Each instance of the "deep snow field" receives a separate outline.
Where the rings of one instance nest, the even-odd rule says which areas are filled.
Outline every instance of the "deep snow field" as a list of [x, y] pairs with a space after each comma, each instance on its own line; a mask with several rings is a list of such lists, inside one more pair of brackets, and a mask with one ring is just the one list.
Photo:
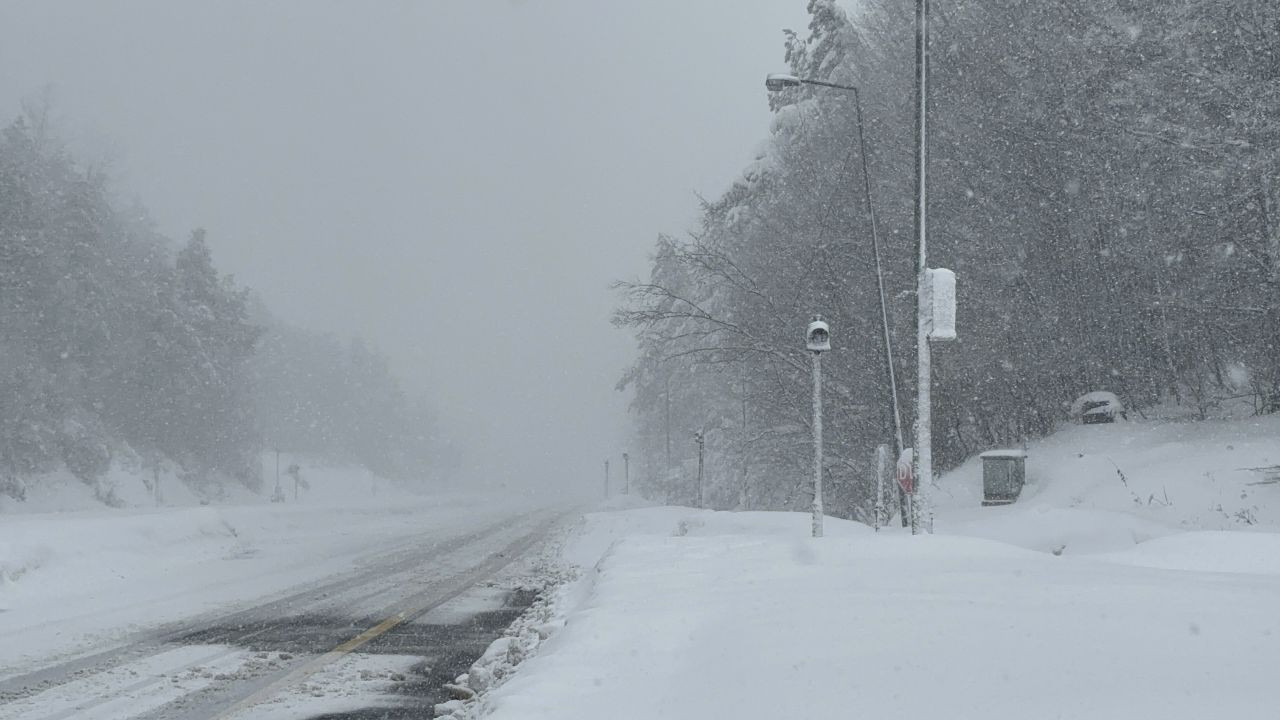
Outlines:
[[797, 513], [735, 513], [630, 505], [623, 498], [588, 517], [563, 551], [564, 560], [584, 568], [580, 579], [560, 587], [535, 634], [519, 633], [520, 655], [534, 654], [516, 668], [492, 651], [476, 670], [509, 679], [476, 701], [439, 708], [456, 716], [520, 720], [594, 718], [825, 718], [848, 717], [1038, 719], [1273, 717], [1280, 702], [1274, 671], [1280, 664], [1280, 501], [1280, 488], [1252, 469], [1280, 462], [1280, 417], [1200, 423], [1139, 423], [1072, 427], [1029, 447], [1029, 485], [1016, 505], [983, 509], [976, 460], [939, 479], [936, 489], [936, 535], [919, 537], [828, 518], [825, 538], [808, 538], [808, 515]]

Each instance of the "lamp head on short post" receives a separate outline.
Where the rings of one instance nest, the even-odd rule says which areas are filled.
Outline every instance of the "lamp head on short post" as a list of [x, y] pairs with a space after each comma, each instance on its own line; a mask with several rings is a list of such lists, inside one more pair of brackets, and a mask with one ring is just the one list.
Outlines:
[[828, 323], [823, 319], [821, 315], [815, 315], [812, 321], [809, 323], [806, 334], [806, 345], [807, 349], [815, 353], [820, 353], [831, 349], [830, 340], [830, 331]]

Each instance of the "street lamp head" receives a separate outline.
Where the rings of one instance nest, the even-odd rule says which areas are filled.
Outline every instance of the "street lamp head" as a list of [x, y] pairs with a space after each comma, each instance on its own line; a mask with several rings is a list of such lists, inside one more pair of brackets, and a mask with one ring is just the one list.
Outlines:
[[803, 83], [798, 77], [787, 74], [774, 73], [767, 76], [765, 85], [768, 91], [774, 92], [782, 90], [789, 87], [799, 87]]
[[824, 321], [821, 315], [815, 315], [812, 321], [809, 323], [806, 334], [806, 343], [807, 349], [815, 353], [820, 353], [831, 349], [830, 340], [830, 332], [828, 324]]

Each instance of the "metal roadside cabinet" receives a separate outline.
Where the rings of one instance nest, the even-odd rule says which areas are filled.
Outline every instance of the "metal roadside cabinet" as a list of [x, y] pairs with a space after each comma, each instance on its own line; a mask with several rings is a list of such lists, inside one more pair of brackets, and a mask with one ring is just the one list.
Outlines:
[[1027, 454], [1022, 450], [1002, 449], [988, 451], [981, 454], [983, 474], [983, 487], [984, 493], [983, 506], [990, 506], [1011, 504], [1017, 500], [1025, 482], [1025, 462]]

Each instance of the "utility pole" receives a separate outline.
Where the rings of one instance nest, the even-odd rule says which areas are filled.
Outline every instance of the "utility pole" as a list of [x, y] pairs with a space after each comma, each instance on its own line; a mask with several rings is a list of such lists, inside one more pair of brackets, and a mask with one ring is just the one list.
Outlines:
[[287, 468], [286, 473], [292, 477], [294, 481], [294, 496], [295, 502], [299, 500], [299, 490], [302, 483], [301, 473], [300, 472], [301, 468], [298, 464], [294, 463]]
[[671, 466], [671, 412], [670, 389], [670, 377], [666, 376], [664, 384], [665, 418], [666, 452], [666, 473], [670, 474]]
[[275, 450], [275, 485], [271, 502], [285, 502], [285, 497], [282, 489], [280, 475], [280, 451], [277, 447]]
[[[916, 83], [917, 121], [916, 132], [917, 154], [916, 160], [917, 198], [915, 217], [918, 244], [917, 271], [917, 406], [915, 427], [916, 470], [913, 496], [911, 500], [911, 526], [913, 535], [921, 531], [921, 514], [930, 512], [923, 505], [927, 504], [927, 489], [932, 482], [931, 425], [931, 352], [929, 335], [932, 310], [929, 289], [930, 283], [927, 253], [927, 186], [928, 132], [927, 114], [929, 62], [929, 0], [916, 0]], [[923, 518], [927, 531], [932, 529], [931, 519]]]
[[704, 434], [701, 430], [694, 433], [695, 442], [698, 446], [697, 492], [697, 507], [701, 508], [705, 505], [703, 480], [704, 476]]
[[629, 453], [625, 452], [622, 454], [624, 462], [624, 484], [623, 495], [629, 495]]
[[742, 378], [740, 403], [741, 419], [739, 445], [739, 452], [741, 456], [742, 464], [737, 507], [738, 510], [748, 510], [749, 501], [748, 494], [748, 480], [749, 462], [746, 448], [747, 442], [747, 384], [744, 370]]
[[875, 499], [873, 509], [874, 516], [873, 529], [878, 532], [885, 519], [884, 517], [885, 508], [883, 500], [885, 485], [885, 477], [887, 470], [890, 451], [889, 446], [882, 444], [877, 446], [875, 460]]
[[604, 498], [608, 499], [610, 495], [610, 465], [609, 460], [604, 460]]

